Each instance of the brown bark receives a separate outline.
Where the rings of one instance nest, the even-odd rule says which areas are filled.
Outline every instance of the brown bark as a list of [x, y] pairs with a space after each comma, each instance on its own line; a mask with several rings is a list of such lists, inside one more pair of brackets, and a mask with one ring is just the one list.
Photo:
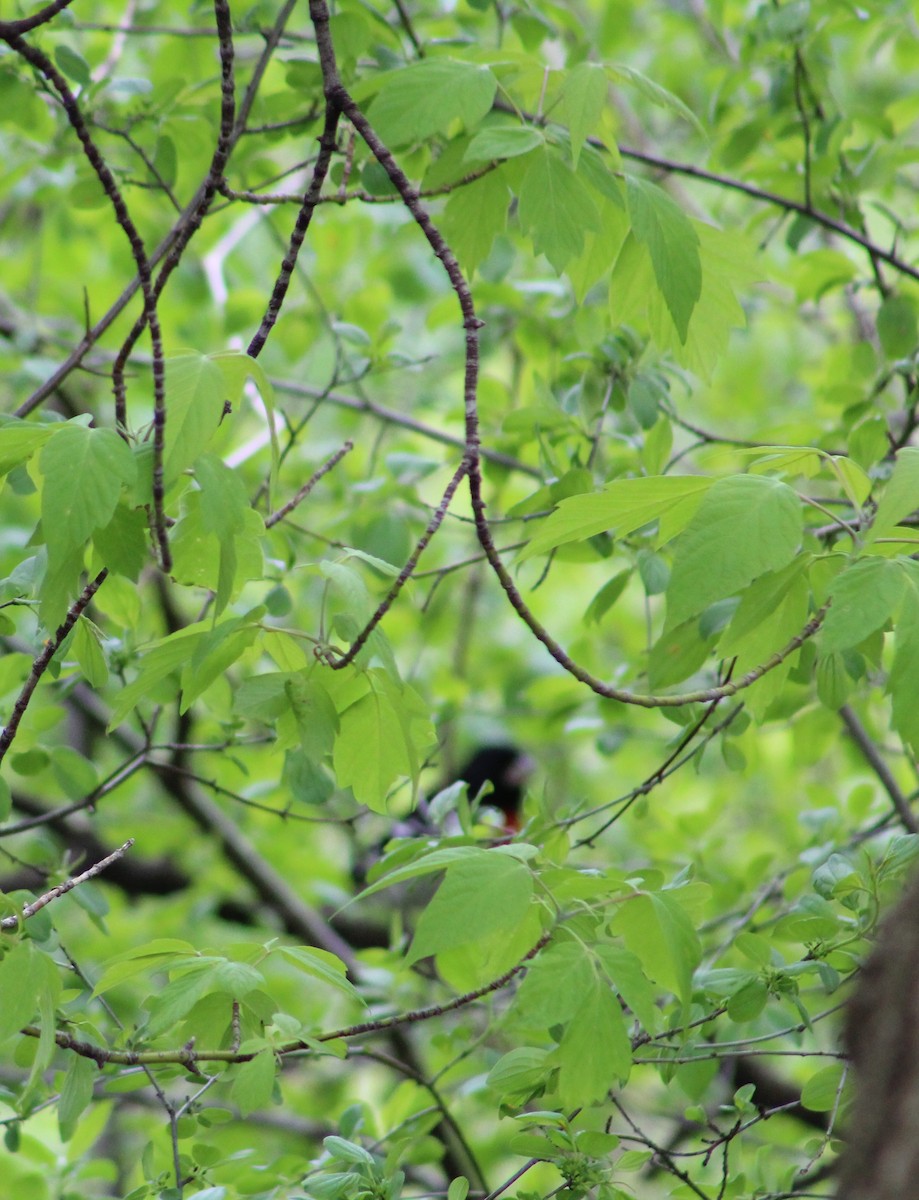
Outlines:
[[855, 1070], [855, 1101], [849, 1125], [849, 1145], [841, 1165], [841, 1182], [837, 1200], [904, 1200], [919, 1196], [919, 879], [915, 879], [883, 924], [877, 945], [866, 965], [848, 1013], [846, 1035]]

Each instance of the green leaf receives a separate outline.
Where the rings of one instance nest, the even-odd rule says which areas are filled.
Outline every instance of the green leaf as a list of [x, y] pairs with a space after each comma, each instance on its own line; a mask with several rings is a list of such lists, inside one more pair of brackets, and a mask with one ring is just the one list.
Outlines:
[[235, 1075], [230, 1091], [230, 1096], [245, 1118], [251, 1113], [268, 1106], [272, 1100], [275, 1082], [278, 1071], [278, 1064], [273, 1051], [263, 1050], [255, 1055], [252, 1059], [235, 1069]]
[[75, 658], [86, 681], [94, 688], [101, 688], [107, 683], [109, 675], [107, 663], [99, 639], [99, 632], [85, 616], [81, 616], [74, 629], [69, 646], [69, 653]]
[[37, 957], [40, 953], [32, 941], [23, 941], [16, 944], [0, 961], [0, 994], [3, 998], [3, 1003], [0, 1007], [0, 1042], [4, 1041], [33, 1019], [38, 1007], [37, 993], [42, 973], [36, 969]]
[[585, 233], [599, 230], [600, 221], [597, 207], [572, 171], [550, 147], [534, 153], [519, 190], [519, 218], [522, 229], [531, 236], [535, 253], [544, 253], [559, 274], [569, 261], [579, 255], [583, 248]]
[[603, 1100], [616, 1084], [625, 1085], [631, 1070], [632, 1057], [631, 1046], [622, 1010], [611, 989], [595, 978], [583, 997], [550, 1061], [559, 1065], [558, 1091], [563, 1107], [573, 1108]]
[[265, 984], [260, 972], [247, 964], [227, 962], [224, 958], [194, 958], [191, 967], [182, 970], [154, 995], [148, 1005], [150, 1016], [146, 1026], [149, 1037], [156, 1037], [171, 1029], [186, 1015], [201, 998], [211, 993], [223, 993], [234, 1000]]
[[339, 958], [327, 951], [312, 947], [279, 946], [275, 952], [309, 976], [329, 985], [351, 997], [357, 997], [356, 989], [347, 978], [347, 967]]
[[823, 653], [844, 650], [859, 644], [871, 634], [885, 625], [898, 605], [903, 594], [905, 579], [901, 564], [895, 560], [871, 557], [859, 560], [838, 575], [830, 589], [831, 604], [819, 635], [819, 644]]
[[205, 637], [211, 626], [209, 622], [202, 622], [185, 628], [154, 644], [141, 659], [137, 678], [121, 690], [113, 703], [109, 729], [114, 728], [135, 706], [140, 700], [148, 697], [156, 684], [184, 666], [201, 640]]
[[599, 944], [596, 949], [597, 955], [614, 987], [628, 1007], [634, 1014], [646, 1032], [653, 1033], [661, 1026], [661, 1014], [656, 1002], [656, 994], [642, 968], [641, 962], [637, 955], [622, 947], [610, 944]]
[[505, 230], [510, 196], [507, 184], [500, 170], [494, 170], [477, 180], [454, 191], [448, 199], [440, 225], [443, 235], [452, 248], [464, 270], [470, 274], [489, 256], [495, 237]]
[[689, 322], [702, 290], [702, 273], [698, 235], [690, 220], [667, 194], [654, 185], [636, 178], [627, 177], [628, 205], [635, 237], [649, 252], [656, 281], [682, 342], [686, 342]]
[[68, 798], [74, 801], [82, 800], [93, 792], [98, 785], [99, 777], [96, 767], [88, 758], [69, 746], [56, 746], [52, 753], [52, 768], [55, 776]]
[[509, 930], [520, 923], [532, 899], [533, 879], [527, 867], [514, 857], [482, 850], [478, 855], [450, 866], [434, 897], [421, 914], [407, 958], [409, 964], [450, 949], [472, 943], [502, 930]]
[[716, 601], [732, 595], [766, 572], [780, 569], [790, 561], [800, 547], [803, 530], [801, 503], [790, 487], [776, 480], [753, 475], [736, 475], [717, 481], [707, 493], [677, 546], [667, 596], [667, 627], [672, 629]]
[[136, 582], [141, 571], [149, 559], [147, 540], [147, 519], [143, 510], [130, 508], [123, 504], [118, 504], [110, 522], [102, 528], [97, 528], [93, 535], [93, 542], [104, 564], [110, 572], [117, 573]]
[[465, 1200], [468, 1195], [470, 1185], [468, 1179], [463, 1176], [452, 1178], [447, 1193], [447, 1200]]
[[61, 43], [55, 47], [54, 52], [55, 63], [66, 77], [81, 87], [88, 87], [91, 83], [91, 74], [89, 66], [84, 58], [67, 43]]
[[[202, 508], [202, 492], [191, 492], [184, 499], [184, 514], [177, 526], [171, 541], [173, 556], [173, 574], [176, 580], [186, 584], [206, 587], [216, 591], [222, 582], [226, 583], [226, 576], [235, 559], [236, 567], [230, 594], [231, 600], [244, 584], [262, 576], [263, 564], [260, 539], [264, 532], [264, 523], [260, 515], [248, 505], [243, 515], [242, 531], [231, 535], [223, 542], [213, 533], [205, 529]], [[230, 548], [224, 555], [224, 544]]]
[[[742, 595], [740, 605], [719, 644], [719, 655], [736, 657], [734, 676], [740, 678], [751, 670], [767, 663], [773, 655], [781, 650], [800, 632], [807, 620], [809, 592], [805, 571], [807, 558], [800, 556], [780, 572], [770, 572], [756, 580]], [[800, 652], [796, 651], [764, 676], [747, 693], [747, 704], [756, 719], [762, 718], [772, 701], [780, 694]]]
[[608, 86], [605, 69], [600, 64], [581, 62], [568, 73], [561, 94], [561, 112], [569, 128], [571, 143], [573, 167], [577, 170], [581, 148], [589, 134], [595, 131], [607, 98]]
[[319, 675], [302, 672], [289, 677], [285, 686], [285, 693], [296, 727], [300, 746], [308, 758], [318, 762], [332, 751], [335, 736], [338, 732], [340, 725], [339, 717], [333, 700]]
[[692, 975], [701, 958], [701, 946], [692, 922], [672, 893], [637, 893], [620, 907], [613, 923], [613, 929], [623, 937], [627, 946], [639, 959], [644, 970], [652, 980], [668, 988], [687, 1006], [691, 995]]
[[528, 125], [506, 124], [492, 124], [480, 130], [470, 141], [463, 158], [464, 162], [473, 163], [517, 157], [526, 154], [545, 143], [545, 136], [540, 130]]
[[[225, 391], [225, 400], [235, 412], [240, 408], [246, 382], [251, 379], [257, 387], [267, 414], [267, 422], [271, 448], [272, 468], [271, 491], [275, 486], [280, 457], [280, 449], [278, 440], [274, 404], [274, 387], [260, 363], [247, 354], [233, 351], [210, 354], [209, 359], [222, 373]], [[222, 404], [220, 420], [225, 409]]]
[[622, 537], [676, 509], [687, 519], [698, 507], [705, 493], [714, 483], [710, 478], [695, 476], [660, 476], [618, 480], [607, 485], [603, 492], [569, 497], [560, 502], [556, 510], [544, 521], [521, 555], [522, 559], [545, 553], [574, 541], [581, 541], [609, 529]]
[[468, 130], [474, 128], [491, 109], [497, 87], [497, 80], [487, 67], [447, 58], [439, 58], [420, 62], [390, 73], [385, 79], [370, 109], [370, 120], [376, 132], [386, 145], [397, 146], [424, 140], [435, 134], [447, 132], [454, 121], [459, 121]]
[[61, 1090], [57, 1114], [61, 1140], [65, 1142], [69, 1141], [75, 1132], [80, 1117], [92, 1100], [94, 1084], [99, 1073], [98, 1068], [90, 1059], [74, 1055], [68, 1067]]
[[595, 968], [591, 957], [580, 942], [563, 942], [551, 945], [542, 951], [528, 969], [518, 991], [515, 1004], [530, 1023], [546, 1028], [569, 1021], [579, 1006], [585, 993], [594, 984]]
[[132, 485], [135, 477], [135, 464], [128, 447], [114, 431], [107, 429], [91, 429], [79, 424], [67, 423], [43, 447], [39, 461], [43, 480], [41, 504], [42, 528], [51, 564], [60, 564], [77, 549], [84, 546], [93, 533], [111, 522], [123, 487]]
[[648, 684], [651, 690], [656, 692], [689, 678], [700, 668], [707, 658], [711, 642], [701, 635], [699, 619], [695, 616], [677, 626], [665, 630], [651, 648], [648, 663]]
[[0, 476], [4, 475], [17, 466], [28, 461], [36, 450], [41, 448], [57, 429], [59, 431], [66, 426], [33, 423], [3, 414], [0, 418]]
[[[164, 484], [167, 488], [198, 459], [216, 433], [224, 414], [224, 403], [227, 392], [223, 373], [211, 359], [195, 351], [165, 360], [165, 377], [167, 418], [164, 441], [163, 472]], [[148, 505], [152, 499], [152, 435], [138, 450], [141, 465], [135, 502]]]
[[730, 1019], [738, 1023], [742, 1023], [754, 1020], [758, 1017], [765, 1007], [768, 999], [768, 991], [762, 980], [755, 978], [746, 983], [729, 997], [727, 1005], [727, 1012]]
[[340, 787], [350, 787], [357, 801], [379, 812], [385, 812], [388, 793], [401, 777], [417, 779], [420, 756], [432, 745], [433, 735], [426, 709], [412, 689], [387, 686], [386, 678], [380, 670], [367, 673], [372, 690], [340, 713], [341, 726], [334, 750], [334, 769]]
[[735, 284], [749, 279], [748, 263], [754, 261], [748, 244], [736, 235], [729, 235], [697, 222], [693, 226], [701, 248], [702, 286], [687, 331], [681, 332], [656, 278], [649, 249], [638, 240], [634, 232], [625, 238], [611, 275], [609, 298], [611, 317], [615, 324], [646, 326], [656, 346], [703, 379], [710, 379], [715, 366], [727, 347], [732, 327], [744, 327], [745, 316], [734, 292]]
[[546, 1049], [522, 1046], [518, 1046], [504, 1054], [493, 1066], [487, 1075], [487, 1085], [500, 1095], [511, 1095], [522, 1092], [527, 1097], [544, 1082], [548, 1073], [547, 1061], [549, 1053]]
[[216, 626], [197, 641], [192, 655], [182, 671], [180, 712], [184, 713], [215, 680], [224, 676], [227, 671], [254, 642], [259, 632], [258, 622], [265, 609], [257, 609], [243, 617], [231, 619]]
[[865, 538], [865, 546], [870, 546], [879, 538], [888, 536], [901, 520], [919, 508], [919, 448], [907, 447], [897, 453], [896, 462], [892, 475], [879, 501], [874, 521]]
[[822, 1068], [810, 1076], [804, 1084], [801, 1094], [801, 1103], [807, 1109], [818, 1112], [831, 1112], [837, 1104], [845, 1070], [844, 1064], [836, 1063]]
[[877, 316], [877, 333], [885, 353], [890, 358], [902, 358], [913, 355], [919, 346], [919, 330], [916, 307], [912, 299], [906, 296], [889, 295], [882, 300]]
[[626, 83], [633, 87], [646, 99], [652, 103], [675, 114], [693, 126], [700, 135], [705, 137], [706, 133], [695, 114], [675, 95], [634, 68], [621, 64], [615, 64], [606, 68], [607, 73], [612, 81]]
[[915, 571], [911, 570], [895, 629], [895, 651], [887, 685], [892, 701], [892, 724], [897, 731], [914, 751], [919, 747], [919, 705], [917, 701], [916, 682], [919, 677], [919, 581], [915, 580]]

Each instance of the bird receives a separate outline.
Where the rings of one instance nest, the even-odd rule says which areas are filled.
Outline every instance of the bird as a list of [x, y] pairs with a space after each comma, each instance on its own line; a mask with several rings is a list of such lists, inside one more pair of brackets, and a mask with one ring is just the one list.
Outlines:
[[[423, 853], [438, 846], [443, 838], [461, 837], [469, 831], [471, 823], [460, 818], [459, 809], [466, 802], [475, 821], [493, 833], [492, 842], [508, 842], [521, 828], [525, 786], [536, 765], [534, 758], [509, 742], [481, 745], [468, 757], [461, 770], [429, 799], [423, 797], [413, 812], [393, 823], [387, 835], [356, 857], [351, 874], [357, 889], [357, 911], [350, 904], [335, 914], [349, 925], [348, 933], [357, 944], [381, 944], [379, 919], [386, 913], [399, 913], [405, 926], [411, 927], [418, 911], [429, 901], [441, 876], [428, 876], [395, 885], [362, 903], [361, 890], [389, 871], [416, 861]], [[385, 935], [382, 944], [389, 944]]]
[[[383, 858], [387, 847], [399, 839], [436, 838], [459, 835], [464, 831], [457, 811], [463, 797], [470, 803], [472, 815], [486, 817], [486, 823], [495, 825], [496, 836], [508, 838], [521, 828], [525, 786], [536, 765], [531, 756], [509, 742], [483, 745], [473, 752], [455, 778], [446, 782], [431, 799], [423, 797], [412, 812], [394, 823], [386, 837], [375, 845], [361, 864], [363, 875], [358, 881], [366, 880], [369, 869]], [[497, 821], [487, 819], [492, 812], [498, 817]]]

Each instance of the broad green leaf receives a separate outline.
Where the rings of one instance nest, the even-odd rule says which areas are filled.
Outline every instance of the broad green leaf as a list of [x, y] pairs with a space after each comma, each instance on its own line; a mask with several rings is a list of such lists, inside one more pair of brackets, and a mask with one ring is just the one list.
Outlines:
[[699, 506], [704, 494], [714, 484], [712, 479], [699, 476], [661, 476], [617, 480], [607, 485], [603, 492], [566, 498], [542, 524], [521, 555], [522, 559], [545, 553], [573, 541], [581, 541], [607, 530], [625, 536], [659, 518], [672, 509], [682, 508], [689, 513]]
[[568, 72], [561, 94], [561, 114], [568, 126], [570, 134], [573, 166], [577, 170], [581, 148], [588, 135], [595, 131], [607, 98], [608, 86], [605, 69], [598, 64], [583, 61]]
[[278, 1064], [273, 1051], [263, 1050], [247, 1062], [234, 1069], [235, 1076], [230, 1089], [230, 1096], [244, 1117], [260, 1109], [264, 1109], [271, 1101], [278, 1069]]
[[656, 1002], [655, 992], [642, 968], [641, 962], [637, 955], [622, 947], [610, 944], [599, 944], [596, 949], [596, 953], [614, 987], [646, 1032], [653, 1033], [661, 1026], [661, 1014]]
[[41, 505], [42, 529], [51, 562], [56, 565], [85, 544], [93, 533], [111, 522], [123, 487], [133, 485], [135, 470], [134, 460], [126, 444], [114, 431], [107, 429], [91, 429], [79, 424], [67, 423], [43, 447], [39, 461], [43, 480]]
[[809, 564], [810, 555], [801, 555], [781, 570], [767, 572], [754, 581], [744, 592], [733, 618], [718, 643], [719, 654], [724, 657], [733, 657], [757, 628], [781, 605], [789, 591]]
[[493, 1066], [487, 1076], [487, 1085], [500, 1095], [508, 1096], [521, 1093], [527, 1096], [545, 1080], [549, 1070], [547, 1063], [549, 1051], [543, 1048], [518, 1046], [505, 1053]]
[[[567, 264], [566, 273], [575, 291], [575, 295], [579, 303], [583, 302], [590, 288], [606, 275], [616, 260], [629, 229], [628, 218], [622, 205], [618, 206], [604, 198], [599, 201], [599, 229], [585, 233], [583, 251]], [[583, 174], [583, 167], [586, 160], [582, 155], [580, 179]]]
[[632, 233], [624, 240], [611, 276], [609, 299], [613, 323], [647, 327], [656, 346], [703, 379], [709, 379], [715, 366], [727, 347], [731, 329], [745, 325], [745, 316], [733, 290], [740, 283], [749, 281], [752, 256], [746, 242], [737, 236], [720, 232], [696, 221], [693, 226], [699, 243], [702, 273], [701, 290], [686, 331], [681, 332], [656, 278], [649, 249]]
[[264, 533], [264, 523], [260, 514], [248, 506], [243, 514], [242, 532], [231, 535], [232, 546], [228, 556], [223, 555], [223, 545], [216, 534], [205, 529], [202, 508], [202, 492], [196, 491], [186, 495], [183, 504], [184, 511], [171, 540], [173, 556], [173, 576], [179, 582], [217, 590], [221, 581], [221, 569], [226, 571], [235, 556], [236, 567], [230, 598], [234, 597], [246, 582], [262, 577], [263, 563], [260, 538]]
[[181, 696], [180, 712], [184, 713], [215, 680], [223, 676], [226, 672], [254, 642], [259, 632], [258, 621], [264, 610], [256, 609], [252, 614], [221, 623], [197, 641], [192, 656], [185, 666], [181, 676]]
[[150, 559], [147, 538], [147, 517], [142, 509], [132, 509], [123, 504], [118, 504], [108, 525], [96, 529], [93, 535], [93, 542], [104, 564], [110, 571], [124, 576], [136, 582], [141, 570]]
[[916, 692], [919, 679], [919, 580], [914, 578], [914, 572], [910, 572], [909, 584], [905, 589], [904, 598], [895, 628], [895, 653], [887, 684], [892, 701], [892, 722], [894, 727], [915, 753], [919, 744], [919, 697]]
[[829, 465], [839, 479], [848, 498], [856, 509], [860, 508], [872, 491], [872, 481], [864, 469], [854, 460], [841, 456], [834, 456], [829, 457]]
[[599, 212], [591, 197], [584, 189], [573, 172], [556, 152], [548, 147], [534, 153], [519, 190], [519, 218], [522, 229], [531, 236], [535, 252], [544, 254], [559, 274], [569, 261], [581, 253], [586, 232], [598, 231], [600, 224]]
[[526, 154], [545, 143], [545, 136], [540, 130], [528, 125], [492, 124], [480, 130], [471, 140], [465, 152], [464, 162], [478, 162], [510, 158]]
[[74, 1054], [69, 1064], [61, 1090], [57, 1114], [61, 1140], [65, 1142], [69, 1141], [76, 1129], [78, 1120], [92, 1100], [95, 1080], [98, 1076], [98, 1067], [89, 1059]]
[[163, 464], [164, 482], [167, 487], [183, 471], [194, 463], [205, 449], [219, 426], [224, 414], [224, 404], [227, 392], [223, 371], [207, 356], [192, 352], [167, 360], [165, 366], [167, 418]]
[[638, 893], [620, 906], [613, 923], [613, 930], [622, 936], [627, 946], [639, 959], [645, 972], [654, 981], [669, 989], [687, 1006], [690, 1000], [692, 975], [701, 958], [700, 942], [692, 923], [673, 892], [648, 893]]
[[99, 996], [112, 987], [149, 970], [153, 967], [166, 967], [171, 962], [177, 961], [180, 956], [194, 955], [194, 945], [183, 940], [171, 938], [161, 938], [130, 949], [112, 958], [106, 966], [92, 993], [93, 997]]
[[470, 274], [486, 259], [491, 250], [495, 237], [505, 230], [510, 196], [507, 184], [500, 170], [495, 170], [452, 192], [448, 200], [440, 224], [441, 232], [454, 251], [463, 269]]
[[148, 1003], [150, 1016], [146, 1026], [149, 1036], [156, 1037], [173, 1028], [203, 996], [213, 992], [224, 993], [230, 998], [238, 999], [264, 983], [261, 973], [246, 964], [229, 962], [219, 959], [201, 959], [188, 969], [183, 970], [157, 991]]
[[657, 283], [682, 342], [686, 342], [689, 322], [702, 290], [702, 272], [698, 235], [691, 221], [668, 195], [655, 185], [630, 176], [627, 180], [628, 205], [635, 237], [648, 250]]
[[318, 762], [332, 751], [335, 737], [340, 727], [340, 720], [333, 700], [321, 678], [316, 674], [309, 675], [305, 672], [299, 672], [288, 677], [285, 687], [285, 694], [296, 729], [300, 747], [311, 760]]
[[426, 716], [420, 718], [412, 689], [399, 690], [386, 687], [380, 672], [368, 675], [372, 682], [371, 691], [340, 713], [340, 731], [335, 743], [334, 770], [340, 787], [350, 787], [357, 801], [379, 812], [385, 812], [387, 796], [394, 785], [403, 777], [416, 778], [420, 746], [429, 747], [431, 732]]
[[0, 1008], [0, 1042], [4, 1041], [26, 1024], [32, 1021], [38, 1008], [37, 993], [42, 974], [36, 970], [36, 956], [40, 954], [32, 941], [23, 941], [15, 945], [0, 961], [0, 994], [4, 998]]
[[122, 689], [113, 703], [109, 728], [114, 728], [135, 706], [140, 700], [149, 697], [156, 684], [184, 666], [198, 644], [211, 628], [211, 622], [202, 622], [184, 629], [153, 645], [141, 659], [136, 679]]
[[614, 576], [596, 593], [585, 611], [584, 620], [586, 624], [598, 623], [621, 596], [633, 574], [632, 569], [625, 569]]
[[502, 930], [508, 930], [520, 923], [532, 899], [533, 879], [527, 867], [515, 857], [484, 851], [474, 857], [451, 866], [436, 893], [419, 918], [407, 959], [410, 964], [452, 948], [468, 944]]
[[701, 633], [697, 615], [679, 625], [665, 630], [651, 648], [648, 660], [648, 685], [652, 691], [657, 692], [689, 678], [702, 666], [708, 655], [711, 643]]
[[828, 1112], [834, 1109], [838, 1103], [840, 1092], [846, 1069], [843, 1063], [835, 1063], [818, 1070], [805, 1081], [801, 1094], [801, 1103], [807, 1109], [818, 1112]]
[[215, 608], [217, 616], [221, 613], [231, 597], [237, 573], [237, 557], [236, 550], [237, 536], [243, 534], [249, 505], [247, 493], [240, 477], [215, 456], [203, 453], [196, 462], [195, 472], [201, 491], [200, 513], [203, 532], [216, 535], [220, 548]]
[[347, 969], [344, 963], [330, 952], [314, 947], [279, 946], [276, 953], [306, 974], [352, 997], [357, 995], [354, 987], [347, 978]]
[[729, 997], [727, 1005], [727, 1012], [732, 1021], [742, 1023], [754, 1020], [758, 1017], [765, 1007], [768, 999], [768, 991], [763, 981], [758, 978], [753, 978], [743, 985]]
[[612, 81], [626, 83], [635, 88], [643, 97], [659, 107], [673, 112], [695, 128], [698, 133], [705, 136], [705, 130], [694, 113], [675, 95], [633, 67], [618, 63], [605, 68]]
[[764, 573], [785, 567], [799, 548], [804, 527], [801, 504], [792, 489], [777, 480], [751, 475], [736, 475], [717, 481], [708, 491], [676, 547], [671, 579], [667, 591], [667, 627], [672, 629], [716, 601], [732, 595]]
[[246, 678], [233, 692], [233, 708], [240, 716], [269, 722], [279, 717], [289, 706], [287, 684], [291, 676], [289, 672], [269, 672]]
[[56, 430], [61, 431], [65, 426], [61, 425], [48, 425], [30, 422], [3, 414], [0, 418], [0, 476], [4, 475], [17, 466], [27, 461], [52, 435]]
[[870, 557], [858, 561], [838, 575], [830, 590], [831, 604], [819, 635], [820, 646], [823, 653], [847, 649], [860, 643], [871, 634], [885, 625], [900, 602], [905, 584], [903, 569], [899, 561]]
[[376, 132], [386, 145], [397, 146], [427, 139], [435, 134], [446, 133], [453, 122], [458, 120], [468, 130], [473, 129], [491, 109], [497, 87], [496, 79], [487, 67], [448, 58], [438, 58], [420, 62], [391, 73], [385, 78], [369, 111], [370, 120]]
[[596, 977], [582, 997], [580, 1003], [550, 1061], [559, 1065], [559, 1095], [564, 1108], [573, 1108], [603, 1100], [611, 1089], [626, 1083], [631, 1070], [632, 1056], [631, 1047], [621, 1007], [612, 990]]
[[853, 460], [866, 470], [878, 463], [887, 455], [889, 448], [887, 436], [887, 423], [879, 413], [873, 413], [861, 420], [850, 430], [847, 441], [848, 450]]
[[94, 688], [102, 688], [108, 680], [109, 674], [105, 656], [99, 641], [98, 632], [84, 616], [80, 618], [75, 627], [69, 647], [69, 652], [77, 662], [86, 681]]
[[579, 1006], [586, 991], [595, 983], [595, 967], [583, 944], [576, 942], [563, 942], [550, 945], [540, 953], [528, 969], [515, 999], [515, 1004], [529, 1021], [546, 1028], [567, 1022]]
[[880, 498], [874, 521], [865, 538], [865, 544], [869, 546], [879, 538], [885, 537], [907, 516], [919, 508], [919, 447], [907, 447], [898, 452], [893, 473]]
[[[736, 614], [719, 646], [719, 654], [726, 656], [736, 656], [734, 678], [741, 678], [750, 670], [764, 665], [799, 633], [807, 621], [809, 590], [803, 571], [805, 563], [799, 557], [782, 571], [769, 574], [754, 582], [743, 595]], [[797, 661], [799, 651], [795, 652], [763, 676], [747, 693], [746, 703], [755, 717], [760, 719], [783, 688], [790, 672]], [[754, 594], [745, 605], [749, 593]]]
[[877, 332], [885, 353], [890, 358], [903, 358], [914, 354], [919, 347], [919, 330], [916, 307], [912, 299], [906, 296], [889, 295], [882, 300], [877, 316]]
[[56, 746], [52, 753], [52, 771], [68, 798], [75, 801], [83, 799], [93, 792], [99, 782], [99, 775], [96, 767], [90, 759], [69, 746]]
[[[240, 407], [246, 382], [251, 379], [257, 387], [266, 411], [272, 461], [272, 491], [275, 485], [280, 456], [274, 401], [274, 389], [260, 362], [245, 353], [229, 351], [209, 355], [210, 360], [221, 372], [225, 387], [225, 399], [235, 411]], [[221, 420], [224, 413], [221, 408]]]

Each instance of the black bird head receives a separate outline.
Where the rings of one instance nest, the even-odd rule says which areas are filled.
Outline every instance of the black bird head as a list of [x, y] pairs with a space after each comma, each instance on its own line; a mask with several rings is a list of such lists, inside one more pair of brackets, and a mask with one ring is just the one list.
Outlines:
[[535, 765], [533, 759], [511, 744], [496, 744], [483, 747], [474, 753], [457, 775], [458, 779], [467, 783], [469, 799], [474, 799], [488, 783], [493, 789], [483, 799], [485, 804], [500, 811], [505, 819], [505, 827], [509, 833], [519, 830], [524, 788], [525, 784]]

